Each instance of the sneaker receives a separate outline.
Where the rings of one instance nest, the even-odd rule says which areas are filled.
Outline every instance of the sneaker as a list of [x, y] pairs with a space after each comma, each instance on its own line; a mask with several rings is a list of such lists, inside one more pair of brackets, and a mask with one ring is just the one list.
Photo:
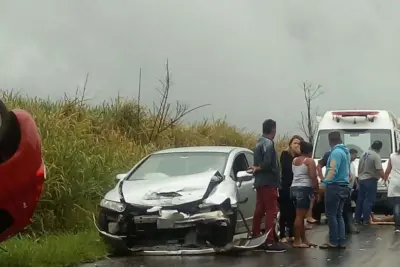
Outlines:
[[280, 252], [285, 252], [287, 251], [287, 247], [282, 244], [277, 243], [274, 243], [270, 244], [265, 244], [265, 251], [268, 252], [275, 252], [273, 253]]
[[400, 233], [400, 229], [395, 229], [394, 233], [395, 232], [396, 233]]

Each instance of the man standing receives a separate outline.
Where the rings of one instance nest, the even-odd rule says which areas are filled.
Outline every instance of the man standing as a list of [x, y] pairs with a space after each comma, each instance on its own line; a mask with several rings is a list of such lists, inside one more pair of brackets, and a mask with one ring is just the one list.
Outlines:
[[[324, 208], [324, 201], [321, 201], [320, 196], [321, 198], [321, 194], [320, 193], [317, 201], [313, 208], [312, 214], [313, 212], [313, 219], [314, 217], [317, 221], [317, 223], [320, 223], [321, 221], [321, 216], [323, 212]], [[317, 167], [317, 174], [321, 181], [321, 183], [324, 179], [324, 175], [322, 171], [322, 168], [326, 167], [328, 162], [329, 157], [331, 153], [331, 151], [327, 151], [323, 156], [318, 162]]]
[[346, 248], [345, 243], [346, 238], [345, 235], [345, 227], [343, 217], [343, 210], [344, 204], [350, 193], [349, 184], [349, 172], [350, 156], [347, 147], [342, 143], [340, 133], [336, 131], [329, 133], [328, 137], [330, 145], [332, 149], [328, 161], [325, 178], [322, 182], [322, 186], [325, 190], [325, 213], [328, 221], [329, 235], [329, 241], [319, 247], [322, 249], [341, 248]]
[[256, 189], [256, 206], [253, 221], [253, 237], [258, 237], [260, 234], [261, 219], [265, 216], [265, 221], [266, 231], [272, 230], [271, 231], [266, 241], [265, 248], [267, 252], [283, 252], [287, 250], [279, 243], [275, 242], [274, 232], [278, 210], [278, 191], [280, 184], [280, 171], [278, 162], [278, 158], [273, 140], [276, 134], [276, 121], [269, 119], [264, 121], [262, 126], [263, 130], [263, 135], [259, 138], [254, 150], [254, 166], [251, 167], [255, 178], [254, 186]]
[[345, 226], [346, 234], [359, 233], [359, 230], [354, 227], [353, 222], [353, 213], [351, 204], [352, 200], [351, 196], [355, 186], [356, 180], [356, 175], [355, 170], [356, 172], [354, 161], [357, 157], [358, 151], [354, 149], [350, 149], [350, 172], [349, 185], [350, 191], [349, 196], [346, 200], [343, 211], [343, 215]]
[[384, 179], [384, 172], [382, 166], [381, 158], [379, 154], [378, 154], [382, 147], [382, 141], [374, 141], [371, 147], [368, 151], [364, 152], [360, 158], [358, 170], [359, 188], [357, 201], [356, 205], [355, 216], [355, 223], [358, 224], [362, 222], [366, 225], [370, 223], [371, 211], [376, 197], [377, 189], [377, 183], [380, 178]]

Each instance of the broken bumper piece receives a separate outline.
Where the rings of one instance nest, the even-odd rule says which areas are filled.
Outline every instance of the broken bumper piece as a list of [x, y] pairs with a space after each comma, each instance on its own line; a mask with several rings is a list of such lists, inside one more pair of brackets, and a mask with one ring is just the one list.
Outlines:
[[212, 248], [180, 249], [175, 249], [172, 247], [167, 246], [163, 247], [151, 247], [147, 248], [141, 247], [129, 248], [126, 244], [125, 240], [126, 236], [120, 236], [112, 235], [106, 232], [99, 229], [96, 223], [95, 224], [96, 227], [103, 239], [105, 239], [108, 244], [115, 247], [119, 248], [122, 250], [130, 251], [138, 255], [151, 255], [155, 256], [176, 255], [200, 255], [213, 254], [217, 252], [217, 249]]
[[188, 215], [181, 212], [169, 210], [160, 210], [160, 216], [156, 217], [157, 223], [157, 229], [166, 229], [173, 228], [186, 227], [191, 226], [197, 223], [205, 223], [203, 224], [212, 223], [218, 223], [225, 226], [229, 223], [229, 218], [224, 215], [222, 211], [218, 211], [206, 212], [193, 215]]

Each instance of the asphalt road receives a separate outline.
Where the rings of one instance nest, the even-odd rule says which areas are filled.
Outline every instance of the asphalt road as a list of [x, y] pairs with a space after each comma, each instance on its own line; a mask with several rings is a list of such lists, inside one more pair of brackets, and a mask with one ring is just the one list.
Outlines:
[[[383, 225], [377, 225], [364, 228], [360, 234], [350, 237], [348, 248], [344, 250], [327, 251], [316, 248], [298, 249], [290, 249], [284, 253], [268, 253], [260, 251], [251, 252], [237, 256], [218, 255], [214, 256], [172, 256], [133, 257], [107, 260], [96, 263], [82, 265], [82, 267], [106, 267], [110, 266], [119, 267], [157, 267], [161, 266], [186, 267], [245, 267], [250, 266], [259, 267], [305, 267], [303, 266], [312, 267], [336, 266], [351, 267], [389, 267], [398, 266], [400, 262], [400, 234], [395, 234], [393, 230], [393, 226]], [[307, 231], [310, 241], [320, 244], [326, 242], [327, 232], [327, 226], [323, 225]]]

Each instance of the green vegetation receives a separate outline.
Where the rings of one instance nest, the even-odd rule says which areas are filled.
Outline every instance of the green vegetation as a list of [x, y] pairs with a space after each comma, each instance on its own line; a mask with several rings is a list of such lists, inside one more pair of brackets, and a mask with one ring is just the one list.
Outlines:
[[3, 248], [8, 252], [0, 252], [0, 258], [1, 266], [8, 267], [26, 267], [30, 266], [35, 267], [73, 266], [78, 263], [89, 262], [99, 259], [105, 256], [106, 250], [105, 246], [100, 240], [98, 234], [92, 230], [87, 232], [81, 232], [78, 234], [56, 234], [45, 235], [36, 238], [27, 236], [14, 238], [7, 241]]
[[[168, 107], [169, 103], [163, 96], [157, 109], [153, 112], [147, 110], [135, 101], [118, 98], [113, 101], [95, 106], [90, 106], [78, 96], [72, 99], [67, 98], [57, 101], [30, 98], [9, 92], [3, 92], [2, 99], [10, 108], [23, 108], [34, 116], [41, 135], [45, 162], [47, 167], [47, 178], [41, 200], [32, 225], [24, 236], [15, 238], [3, 244], [9, 253], [0, 253], [0, 261], [3, 266], [60, 266], [64, 264], [93, 260], [105, 256], [105, 250], [93, 226], [92, 216], [96, 213], [97, 206], [103, 195], [115, 185], [115, 174], [129, 170], [140, 158], [153, 151], [168, 147], [210, 145], [227, 145], [253, 147], [255, 140], [254, 135], [230, 125], [224, 120], [207, 120], [194, 124], [182, 124], [180, 119], [189, 111], [188, 107], [178, 103], [177, 109]], [[278, 147], [283, 147], [286, 143], [278, 141]], [[176, 113], [168, 112], [176, 109]]]

